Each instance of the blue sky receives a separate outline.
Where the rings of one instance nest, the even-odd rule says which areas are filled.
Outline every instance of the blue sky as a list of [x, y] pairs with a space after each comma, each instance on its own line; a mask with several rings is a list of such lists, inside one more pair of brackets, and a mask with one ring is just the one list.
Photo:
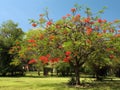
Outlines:
[[107, 6], [108, 7], [105, 12], [102, 16], [102, 18], [106, 19], [110, 21], [114, 20], [115, 19], [120, 19], [120, 11], [119, 13], [120, 7], [120, 0], [0, 0], [0, 24], [5, 21], [8, 20], [12, 20], [20, 25], [18, 26], [20, 27], [25, 31], [27, 31], [33, 27], [29, 24], [28, 18], [29, 19], [33, 18], [38, 20], [40, 12], [41, 13], [43, 13], [45, 8], [48, 7], [50, 17], [54, 20], [56, 20], [60, 18], [68, 13], [70, 13], [70, 8], [72, 8], [73, 7], [75, 3], [77, 3], [81, 5], [85, 5], [89, 7], [94, 11], [100, 10], [103, 6]]

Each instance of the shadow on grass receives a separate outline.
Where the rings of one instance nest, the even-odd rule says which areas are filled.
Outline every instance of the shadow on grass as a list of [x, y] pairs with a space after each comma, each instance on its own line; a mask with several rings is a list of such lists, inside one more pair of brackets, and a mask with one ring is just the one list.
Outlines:
[[73, 86], [69, 86], [66, 81], [66, 84], [65, 82], [57, 83], [48, 83], [44, 84], [46, 83], [42, 84], [37, 84], [38, 87], [49, 88], [54, 88], [54, 90], [62, 90], [60, 89], [65, 90], [120, 90], [120, 80], [112, 80], [114, 81], [109, 80], [105, 80], [105, 81], [100, 82], [102, 81], [95, 81], [91, 83], [85, 83], [85, 85], [83, 86], [77, 87]]
[[93, 90], [120, 90], [120, 80], [106, 80], [102, 81], [95, 81], [90, 84], [91, 88], [93, 88]]

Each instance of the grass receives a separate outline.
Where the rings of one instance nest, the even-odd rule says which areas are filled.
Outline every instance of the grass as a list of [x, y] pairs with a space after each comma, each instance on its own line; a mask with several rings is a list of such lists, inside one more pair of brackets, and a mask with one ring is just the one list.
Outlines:
[[66, 83], [68, 82], [69, 78], [67, 77], [45, 77], [31, 76], [31, 77], [29, 76], [33, 74], [30, 74], [26, 77], [0, 77], [0, 90], [120, 90], [120, 80], [119, 78], [115, 78], [111, 81], [112, 80], [106, 80], [102, 82], [94, 81], [92, 80], [94, 79], [86, 78], [82, 78], [81, 81], [83, 82], [87, 82], [91, 83], [90, 86], [85, 88], [83, 87], [78, 88], [74, 87], [69, 87]]

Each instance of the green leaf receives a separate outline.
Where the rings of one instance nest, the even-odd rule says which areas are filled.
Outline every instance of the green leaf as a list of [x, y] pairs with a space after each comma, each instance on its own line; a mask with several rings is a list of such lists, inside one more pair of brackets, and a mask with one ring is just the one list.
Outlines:
[[63, 46], [64, 49], [68, 50], [72, 49], [73, 46], [72, 41], [67, 41], [69, 42], [64, 42], [62, 46]]

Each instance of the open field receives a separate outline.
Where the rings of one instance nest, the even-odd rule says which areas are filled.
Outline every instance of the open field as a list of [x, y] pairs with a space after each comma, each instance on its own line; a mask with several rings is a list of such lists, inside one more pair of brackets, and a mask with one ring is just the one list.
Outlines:
[[34, 76], [36, 77], [32, 76], [33, 77], [28, 76], [30, 77], [0, 77], [0, 90], [120, 90], [120, 79], [118, 78], [114, 78], [114, 80], [110, 81], [112, 80], [108, 80], [101, 82], [94, 81], [93, 79], [87, 78], [82, 78], [81, 81], [89, 82], [90, 84], [89, 86], [85, 88], [83, 87], [75, 88], [77, 87], [71, 87], [67, 85], [67, 83], [69, 79], [68, 77], [62, 77], [64, 78], [60, 77], [40, 77]]

